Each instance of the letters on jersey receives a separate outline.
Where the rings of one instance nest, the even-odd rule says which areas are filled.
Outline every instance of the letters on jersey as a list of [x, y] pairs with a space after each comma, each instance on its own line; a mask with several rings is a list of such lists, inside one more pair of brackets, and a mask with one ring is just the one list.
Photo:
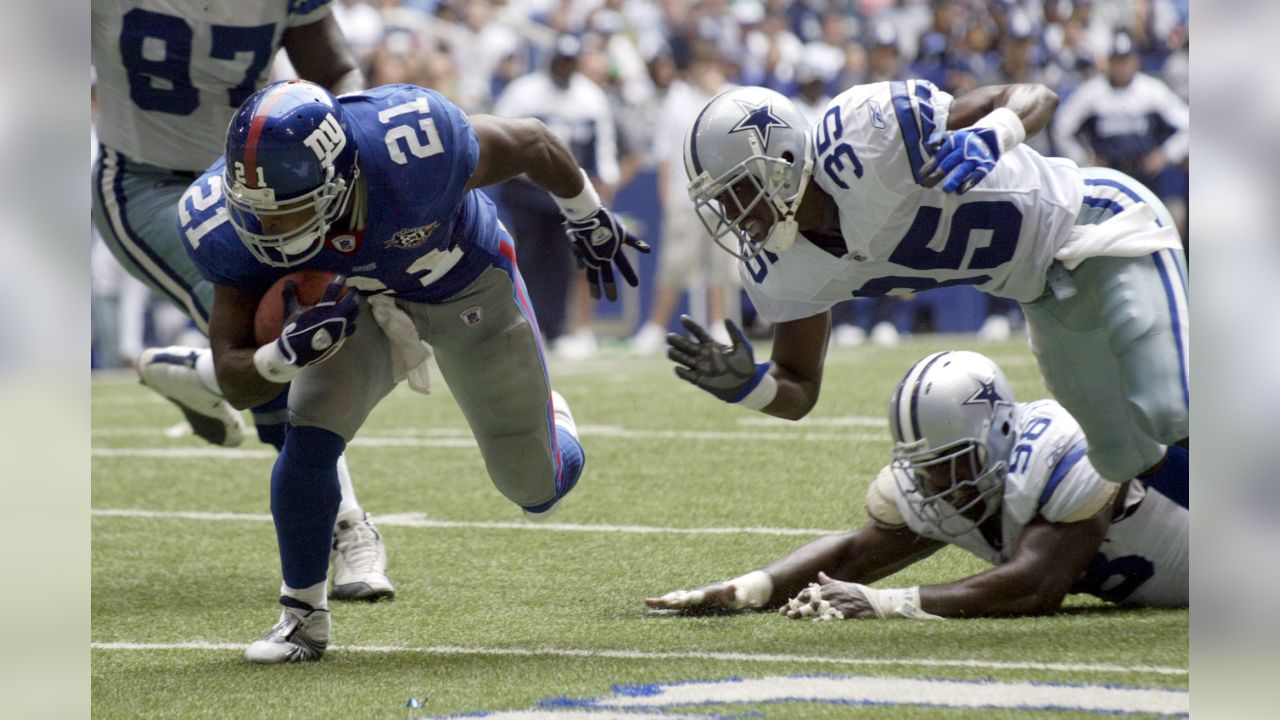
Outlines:
[[[478, 142], [464, 113], [434, 91], [407, 85], [392, 85], [340, 97], [359, 157], [363, 211], [354, 228], [334, 227], [320, 253], [294, 269], [316, 268], [345, 274], [352, 286], [364, 293], [390, 294], [410, 301], [437, 302], [460, 292], [487, 267], [505, 261], [499, 239], [499, 228], [495, 208], [485, 194], [465, 190], [478, 158]], [[207, 280], [255, 292], [262, 292], [285, 271], [258, 263], [242, 244], [226, 218], [220, 181], [224, 161], [218, 160], [191, 187], [180, 201], [179, 226], [189, 253]], [[321, 158], [341, 152], [347, 140], [336, 124], [321, 126], [301, 141]]]

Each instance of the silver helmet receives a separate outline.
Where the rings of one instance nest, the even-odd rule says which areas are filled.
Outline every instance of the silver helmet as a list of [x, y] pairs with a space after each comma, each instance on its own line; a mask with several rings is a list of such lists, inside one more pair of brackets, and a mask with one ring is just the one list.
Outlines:
[[901, 492], [917, 515], [939, 528], [944, 534], [956, 536], [968, 533], [999, 510], [1009, 458], [1017, 431], [1017, 406], [1011, 386], [1002, 371], [992, 360], [978, 353], [963, 351], [943, 351], [927, 356], [912, 367], [899, 384], [889, 404], [889, 425], [895, 442], [891, 470]]
[[[722, 92], [709, 101], [696, 118], [685, 140], [685, 169], [690, 180], [689, 193], [712, 239], [722, 248], [744, 260], [754, 258], [765, 250], [776, 253], [787, 249], [794, 241], [799, 228], [794, 217], [811, 175], [813, 160], [811, 137], [804, 116], [792, 101], [777, 92], [759, 87], [739, 87]], [[771, 221], [766, 234], [762, 223]]]

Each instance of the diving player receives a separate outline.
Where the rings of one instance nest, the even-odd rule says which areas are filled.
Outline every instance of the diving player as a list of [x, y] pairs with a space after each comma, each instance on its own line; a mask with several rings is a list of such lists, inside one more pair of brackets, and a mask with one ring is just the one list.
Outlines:
[[1150, 191], [1114, 170], [1081, 169], [1069, 160], [1043, 157], [1020, 142], [1046, 125], [1057, 103], [1056, 94], [1039, 84], [984, 87], [955, 99], [923, 80], [858, 85], [835, 97], [811, 132], [793, 102], [764, 88], [735, 88], [712, 99], [692, 124], [685, 147], [690, 191], [716, 243], [740, 258], [744, 287], [764, 318], [777, 323], [771, 362], [757, 364], [740, 332], [731, 348], [711, 341], [704, 330], [686, 321], [693, 338], [671, 335], [669, 356], [680, 365], [676, 374], [722, 399], [784, 418], [799, 419], [817, 402], [832, 305], [842, 300], [965, 285], [1023, 304], [1032, 346], [1049, 389], [1086, 431], [1092, 465], [1114, 483], [1163, 472], [1168, 446], [1189, 440], [1188, 319], [1182, 245], [1166, 209]]
[[[221, 154], [229, 120], [244, 99], [266, 82], [272, 57], [283, 46], [300, 75], [340, 93], [361, 89], [365, 83], [333, 17], [329, 0], [245, 0], [232, 3], [211, 3], [188, 0], [95, 0], [92, 6], [92, 48], [100, 106], [96, 126], [102, 146], [92, 175], [92, 218], [110, 250], [130, 273], [185, 312], [205, 335], [214, 291], [191, 262], [175, 229], [178, 200], [194, 178]], [[198, 436], [212, 444], [233, 447], [243, 442], [244, 420], [222, 397], [208, 348], [172, 346], [146, 349], [135, 363], [142, 382], [178, 406]], [[374, 600], [395, 596], [381, 535], [357, 500], [345, 458], [341, 459], [342, 506], [334, 538], [334, 598]], [[284, 443], [287, 393], [282, 392], [252, 409], [259, 440], [280, 449]]]
[[[578, 480], [585, 460], [568, 406], [550, 384], [537, 324], [515, 261], [514, 241], [498, 221], [493, 203], [477, 189], [523, 174], [552, 195], [564, 215], [571, 246], [604, 296], [616, 298], [615, 267], [633, 287], [638, 280], [621, 248], [628, 245], [647, 253], [649, 246], [629, 236], [600, 200], [565, 146], [540, 121], [466, 115], [437, 92], [409, 85], [389, 85], [337, 98], [312, 83], [293, 81], [270, 85], [251, 96], [233, 117], [227, 132], [226, 154], [193, 183], [180, 202], [179, 226], [192, 259], [215, 287], [209, 333], [219, 382], [231, 404], [245, 408], [272, 397], [290, 381], [288, 435], [272, 475], [272, 505], [283, 570], [280, 622], [244, 653], [251, 662], [271, 663], [318, 660], [326, 649], [331, 623], [324, 591], [328, 534], [339, 502], [335, 463], [374, 407], [403, 378], [417, 391], [429, 391], [426, 360], [431, 349], [475, 436], [493, 483], [531, 519], [543, 519]], [[259, 347], [254, 339], [254, 314], [262, 294], [278, 277], [303, 267], [339, 272], [354, 291], [338, 297], [344, 279], [334, 280], [320, 304], [295, 309], [278, 340]]]
[[[1102, 479], [1086, 455], [1086, 440], [1077, 422], [1053, 399], [1018, 404], [1003, 373], [990, 359], [973, 352], [943, 351], [922, 359], [904, 376], [889, 404], [889, 425], [895, 442], [892, 460], [868, 488], [865, 505], [871, 521], [856, 531], [819, 538], [752, 573], [694, 590], [680, 590], [645, 600], [650, 608], [702, 612], [778, 607], [786, 617], [823, 619], [960, 617], [1054, 613], [1068, 593], [1086, 593], [1120, 604], [1184, 608], [1188, 603], [1188, 510], [1185, 465], [1180, 480], [1158, 488], [1137, 480], [1119, 484]], [[950, 583], [903, 588], [874, 588], [870, 584], [924, 558], [948, 544], [957, 545], [996, 567]]]

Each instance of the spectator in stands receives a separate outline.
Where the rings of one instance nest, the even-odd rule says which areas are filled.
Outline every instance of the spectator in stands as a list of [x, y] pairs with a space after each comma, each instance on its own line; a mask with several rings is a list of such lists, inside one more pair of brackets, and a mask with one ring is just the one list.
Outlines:
[[[556, 41], [548, 69], [514, 80], [497, 100], [492, 112], [505, 117], [535, 117], [545, 123], [570, 149], [579, 165], [585, 169], [602, 198], [611, 198], [619, 173], [614, 121], [606, 95], [598, 85], [577, 71], [583, 43], [573, 35], [561, 35]], [[524, 272], [530, 297], [543, 334], [557, 354], [567, 357], [588, 357], [596, 352], [596, 338], [588, 325], [571, 331], [567, 328], [567, 303], [575, 275], [574, 264], [558, 210], [548, 194], [521, 177], [500, 185], [497, 195], [516, 241], [518, 262]]]
[[1121, 32], [1115, 35], [1106, 72], [1087, 81], [1062, 103], [1054, 117], [1053, 136], [1059, 152], [1083, 165], [1113, 168], [1130, 175], [1153, 190], [1167, 205], [1181, 231], [1185, 230], [1187, 185], [1186, 161], [1189, 153], [1189, 107], [1159, 79], [1138, 71], [1139, 61], [1136, 48], [1129, 33]]
[[681, 78], [672, 84], [661, 109], [654, 140], [654, 155], [657, 162], [659, 193], [663, 210], [663, 234], [656, 248], [659, 267], [655, 298], [645, 322], [632, 340], [632, 352], [641, 355], [658, 355], [665, 351], [667, 327], [683, 289], [691, 290], [690, 306], [701, 305], [701, 298], [692, 295], [694, 289], [706, 292], [706, 314], [710, 331], [724, 342], [729, 342], [723, 323], [736, 299], [739, 285], [737, 262], [710, 242], [689, 198], [683, 156], [684, 139], [690, 125], [701, 108], [727, 85], [720, 57], [714, 45], [704, 42], [694, 46], [691, 59]]

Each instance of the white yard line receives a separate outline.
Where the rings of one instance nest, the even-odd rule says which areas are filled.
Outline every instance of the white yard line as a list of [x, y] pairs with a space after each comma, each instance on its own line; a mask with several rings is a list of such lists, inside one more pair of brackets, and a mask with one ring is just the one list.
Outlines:
[[[621, 650], [568, 648], [510, 648], [488, 647], [366, 645], [334, 645], [331, 649], [342, 652], [375, 653], [407, 653], [427, 655], [486, 655], [499, 656], [603, 658], [646, 660], [697, 660], [762, 663], [791, 663], [809, 665], [870, 666], [953, 668], [985, 670], [1025, 670], [1114, 674], [1119, 673], [1142, 673], [1173, 676], [1187, 675], [1188, 669], [1162, 666], [1041, 662], [1015, 662], [930, 658], [854, 658], [781, 654], [727, 652], [652, 652]], [[245, 643], [219, 643], [203, 641], [174, 643], [91, 642], [92, 649], [119, 651], [175, 650], [242, 650]]]
[[[755, 527], [682, 528], [632, 525], [533, 523], [525, 521], [480, 521], [434, 520], [419, 512], [379, 514], [374, 517], [379, 526], [412, 527], [416, 528], [504, 530], [685, 535], [749, 535], [813, 537], [840, 531], [818, 529]], [[93, 509], [92, 516], [145, 519], [173, 519], [207, 521], [272, 522], [270, 514], [245, 514], [221, 512], [183, 511], [156, 511], [136, 509]]]

